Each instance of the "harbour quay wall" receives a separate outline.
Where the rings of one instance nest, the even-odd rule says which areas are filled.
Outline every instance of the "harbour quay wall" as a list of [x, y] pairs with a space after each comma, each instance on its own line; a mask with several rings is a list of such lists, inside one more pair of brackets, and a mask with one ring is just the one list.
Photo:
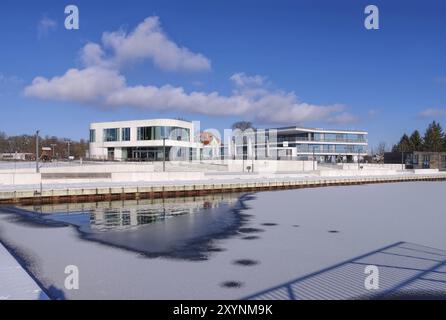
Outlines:
[[180, 181], [170, 184], [158, 184], [143, 186], [119, 186], [94, 188], [94, 187], [38, 189], [7, 191], [0, 191], [0, 204], [36, 204], [70, 202], [83, 202], [140, 199], [157, 198], [167, 198], [187, 196], [195, 196], [220, 193], [251, 192], [291, 189], [354, 185], [380, 183], [412, 182], [417, 181], [446, 181], [446, 174], [410, 174], [412, 175], [337, 177], [330, 177], [314, 179], [286, 179], [278, 180], [274, 179], [254, 180], [242, 181], [244, 180], [220, 181], [216, 180], [210, 181]]

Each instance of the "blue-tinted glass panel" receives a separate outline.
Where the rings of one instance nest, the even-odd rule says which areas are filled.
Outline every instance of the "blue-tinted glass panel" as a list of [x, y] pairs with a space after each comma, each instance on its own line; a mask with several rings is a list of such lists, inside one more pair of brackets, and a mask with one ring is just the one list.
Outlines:
[[92, 143], [96, 142], [96, 130], [94, 129], [90, 129], [90, 139], [89, 139]]
[[121, 140], [124, 141], [130, 141], [130, 128], [122, 128], [121, 133]]
[[177, 127], [165, 126], [157, 126], [153, 127], [137, 127], [137, 140], [161, 140], [164, 138], [171, 140], [189, 141], [190, 135], [189, 129]]
[[103, 141], [109, 142], [112, 141], [119, 141], [119, 129], [117, 128], [112, 128], [108, 129], [104, 129]]

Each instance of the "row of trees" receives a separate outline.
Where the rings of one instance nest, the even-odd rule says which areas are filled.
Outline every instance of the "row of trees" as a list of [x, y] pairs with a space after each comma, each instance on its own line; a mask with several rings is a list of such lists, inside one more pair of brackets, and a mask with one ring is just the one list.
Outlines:
[[405, 133], [397, 144], [393, 146], [392, 151], [395, 152], [405, 152], [422, 151], [439, 152], [446, 151], [446, 135], [443, 130], [441, 126], [438, 122], [434, 121], [426, 128], [423, 138], [418, 130], [416, 130], [409, 136]]
[[[44, 137], [40, 137], [39, 142], [39, 147], [50, 147], [54, 152], [55, 158], [59, 159], [66, 158], [70, 155], [76, 158], [85, 157], [86, 152], [88, 149], [88, 142], [82, 139], [79, 141], [72, 141], [68, 139], [60, 138], [53, 136], [46, 136]], [[35, 135], [29, 135], [7, 136], [4, 132], [0, 132], [0, 153], [30, 153], [35, 154]]]

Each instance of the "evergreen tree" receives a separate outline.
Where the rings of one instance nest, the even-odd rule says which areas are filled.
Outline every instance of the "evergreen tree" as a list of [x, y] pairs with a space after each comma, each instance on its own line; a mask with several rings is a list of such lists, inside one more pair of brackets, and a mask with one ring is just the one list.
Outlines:
[[443, 151], [444, 149], [444, 142], [445, 136], [442, 129], [441, 125], [435, 121], [433, 121], [428, 127], [426, 130], [424, 137], [424, 150], [427, 151], [436, 152]]
[[410, 152], [412, 148], [411, 149], [411, 145], [410, 138], [406, 135], [408, 134], [404, 134], [401, 138], [398, 144], [393, 147], [392, 151], [395, 152]]
[[423, 148], [423, 140], [418, 130], [415, 130], [411, 135], [409, 139], [410, 139], [411, 150], [409, 151], [421, 151]]
[[446, 153], [446, 133], [445, 133], [443, 141], [443, 151], [445, 151]]
[[8, 144], [7, 135], [3, 132], [0, 131], [0, 152], [7, 152], [8, 148]]

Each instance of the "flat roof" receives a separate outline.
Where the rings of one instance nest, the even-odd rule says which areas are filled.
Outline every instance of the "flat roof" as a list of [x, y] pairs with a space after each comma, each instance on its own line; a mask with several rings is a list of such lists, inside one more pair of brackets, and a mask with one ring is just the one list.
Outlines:
[[368, 134], [368, 132], [367, 131], [357, 130], [342, 130], [332, 129], [312, 128], [308, 128], [295, 126], [291, 126], [289, 127], [271, 128], [277, 130], [278, 132], [285, 133], [305, 132], [320, 133], [341, 133], [348, 134]]
[[152, 121], [150, 122], [163, 121], [176, 121], [188, 123], [192, 123], [192, 121], [184, 120], [184, 119], [164, 118], [152, 118], [150, 119], [143, 119], [123, 120], [114, 120], [108, 121], [92, 122], [89, 124], [97, 124], [116, 123], [120, 123], [137, 122]]

